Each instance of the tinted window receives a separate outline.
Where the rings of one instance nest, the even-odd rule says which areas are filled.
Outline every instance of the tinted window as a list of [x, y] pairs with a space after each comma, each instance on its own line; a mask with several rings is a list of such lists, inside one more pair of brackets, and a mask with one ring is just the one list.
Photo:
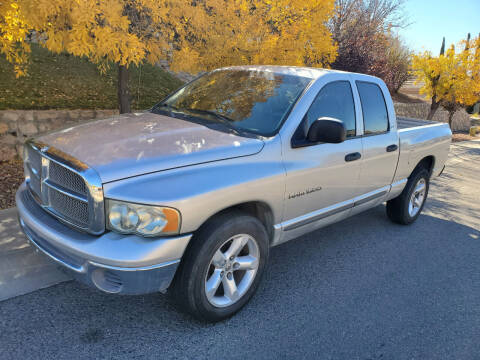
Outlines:
[[373, 83], [363, 82], [356, 82], [361, 101], [363, 114], [364, 128], [364, 135], [386, 132], [389, 128], [388, 115], [383, 94], [379, 86]]
[[306, 129], [309, 129], [311, 124], [320, 117], [331, 117], [342, 121], [345, 125], [347, 132], [347, 136], [356, 136], [355, 110], [353, 96], [350, 84], [348, 81], [337, 81], [327, 84], [322, 88], [306, 114]]
[[266, 136], [270, 136], [275, 133], [303, 90], [310, 83], [311, 79], [295, 74], [286, 74], [269, 71], [242, 69], [229, 69], [227, 70], [217, 70], [200, 77], [179, 90], [162, 103], [156, 106], [156, 110], [169, 107], [212, 123], [222, 123], [236, 129]]

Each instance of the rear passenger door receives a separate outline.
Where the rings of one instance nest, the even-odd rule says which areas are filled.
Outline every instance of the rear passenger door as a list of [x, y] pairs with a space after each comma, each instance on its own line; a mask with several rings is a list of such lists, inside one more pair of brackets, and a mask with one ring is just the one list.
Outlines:
[[363, 80], [356, 80], [355, 82], [361, 105], [364, 129], [362, 138], [363, 154], [363, 158], [358, 185], [360, 191], [366, 197], [362, 202], [369, 202], [369, 199], [373, 200], [381, 198], [387, 194], [395, 173], [398, 160], [399, 150], [399, 142], [394, 115], [393, 107], [386, 86], [382, 83], [370, 78]]

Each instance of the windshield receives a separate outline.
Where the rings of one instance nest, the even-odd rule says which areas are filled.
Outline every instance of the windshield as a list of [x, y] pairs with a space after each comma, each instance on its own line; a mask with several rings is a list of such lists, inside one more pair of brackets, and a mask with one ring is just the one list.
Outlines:
[[179, 90], [157, 106], [154, 110], [166, 107], [178, 112], [183, 112], [210, 122], [220, 123], [240, 131], [265, 136], [271, 136], [275, 134], [302, 92], [311, 80], [310, 78], [267, 71], [236, 69], [215, 70], [200, 77]]

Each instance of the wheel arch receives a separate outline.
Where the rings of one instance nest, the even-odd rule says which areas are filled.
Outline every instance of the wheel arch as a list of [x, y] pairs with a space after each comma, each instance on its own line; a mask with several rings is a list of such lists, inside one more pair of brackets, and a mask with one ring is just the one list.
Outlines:
[[264, 225], [268, 235], [270, 244], [272, 242], [274, 234], [274, 220], [273, 211], [270, 205], [265, 202], [261, 201], [249, 201], [229, 206], [215, 213], [205, 220], [202, 224], [197, 231], [198, 231], [207, 224], [215, 218], [219, 216], [230, 212], [232, 213], [238, 211], [245, 213], [252, 216], [256, 218]]
[[435, 164], [435, 158], [432, 154], [421, 159], [410, 174], [409, 178], [414, 174], [416, 170], [420, 168], [424, 168], [428, 170], [430, 176], [432, 175]]

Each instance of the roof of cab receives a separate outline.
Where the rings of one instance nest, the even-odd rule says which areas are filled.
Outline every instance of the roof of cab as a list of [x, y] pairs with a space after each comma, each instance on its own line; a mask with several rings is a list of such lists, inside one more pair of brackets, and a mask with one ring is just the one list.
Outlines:
[[341, 71], [319, 68], [302, 67], [292, 66], [266, 65], [245, 65], [243, 66], [234, 66], [221, 68], [216, 70], [239, 70], [262, 71], [271, 72], [280, 74], [295, 75], [313, 79], [316, 79], [325, 74], [329, 72], [341, 72]]

